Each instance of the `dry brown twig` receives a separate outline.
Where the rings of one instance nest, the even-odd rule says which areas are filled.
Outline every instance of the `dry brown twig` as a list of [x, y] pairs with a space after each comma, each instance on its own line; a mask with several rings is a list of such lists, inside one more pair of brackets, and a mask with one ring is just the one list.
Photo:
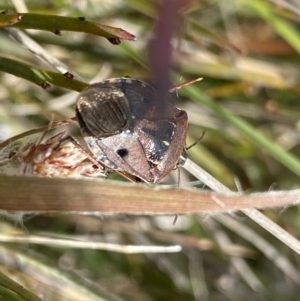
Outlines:
[[[103, 176], [104, 174], [90, 162], [80, 148], [75, 145], [69, 140], [64, 140], [65, 134], [62, 133], [57, 134], [47, 139], [43, 142], [40, 138], [33, 142], [29, 142], [25, 145], [16, 150], [11, 143], [21, 138], [70, 123], [74, 118], [52, 123], [51, 126], [47, 126], [28, 131], [0, 143], [0, 148], [2, 160], [2, 166], [0, 170], [4, 175], [7, 174], [19, 175], [24, 182], [28, 181], [21, 175], [39, 175], [45, 177]], [[153, 189], [143, 185], [129, 185], [122, 183], [114, 182], [114, 186], [124, 186], [128, 187], [128, 191], [148, 191], [145, 196], [154, 197], [158, 192], [166, 197], [166, 193], [170, 194], [167, 200], [171, 201], [169, 209], [164, 207], [161, 214], [166, 213], [172, 214], [177, 213], [208, 212], [225, 212], [229, 210], [242, 210], [246, 208], [263, 208], [294, 205], [299, 204], [300, 196], [299, 190], [285, 191], [272, 191], [261, 193], [246, 194], [239, 192], [233, 192], [188, 159], [184, 167], [189, 172], [199, 179], [218, 194], [210, 192], [193, 189], [167, 189], [162, 185], [157, 186]], [[172, 202], [178, 201], [185, 196], [186, 200], [195, 195], [199, 195], [199, 200], [204, 203], [199, 208], [195, 201], [183, 206], [172, 206]], [[110, 181], [101, 182], [95, 180], [97, 184], [102, 189], [111, 185]], [[31, 178], [31, 181], [38, 183], [46, 188], [48, 184], [43, 184], [43, 179]], [[95, 188], [94, 194], [91, 190], [89, 196], [92, 200], [97, 197], [98, 189]], [[67, 180], [62, 186], [69, 187], [73, 186], [72, 181]], [[159, 208], [156, 210], [150, 205], [151, 210], [147, 213], [159, 213]], [[81, 178], [80, 185], [89, 186], [88, 182]], [[137, 209], [135, 213], [129, 210], [125, 213], [142, 214], [141, 210]], [[62, 197], [72, 197], [66, 189]], [[28, 203], [28, 208], [23, 210], [33, 210], [33, 206]], [[52, 180], [60, 186], [58, 178]], [[110, 194], [107, 190], [108, 196], [115, 197], [117, 196]], [[9, 194], [2, 192], [2, 196], [6, 195], [8, 198]], [[15, 210], [18, 208], [6, 208], [10, 210]], [[90, 208], [92, 212], [98, 208]], [[74, 210], [79, 210], [75, 205]], [[124, 191], [124, 199], [127, 198]], [[130, 195], [133, 199], [135, 195]], [[40, 210], [44, 210], [39, 205]], [[99, 206], [98, 210], [102, 211]], [[117, 209], [112, 211], [117, 212]]]
[[[70, 123], [75, 118], [71, 118], [59, 122], [55, 122], [50, 125], [25, 132], [0, 143], [0, 148], [3, 160], [0, 165], [2, 174], [20, 176], [17, 180], [26, 183], [32, 181], [33, 184], [43, 188], [44, 196], [47, 200], [64, 198], [67, 205], [69, 198], [75, 199], [79, 202], [73, 204], [73, 211], [82, 211], [80, 198], [89, 199], [91, 203], [85, 202], [86, 211], [95, 211], [117, 213], [140, 214], [175, 214], [203, 212], [227, 212], [231, 210], [242, 210], [246, 208], [264, 208], [280, 206], [296, 205], [300, 199], [299, 190], [289, 191], [273, 191], [249, 194], [231, 191], [198, 166], [188, 159], [184, 167], [187, 171], [203, 182], [215, 192], [206, 191], [195, 189], [166, 189], [163, 184], [153, 188], [145, 185], [130, 185], [121, 182], [101, 181], [95, 179], [92, 183], [84, 180], [83, 176], [95, 177], [104, 176], [104, 173], [91, 162], [78, 146], [69, 140], [65, 140], [65, 133], [59, 133], [43, 141], [40, 137], [35, 141], [19, 146], [18, 150], [9, 144], [21, 138]], [[101, 197], [101, 191], [105, 192], [106, 197], [119, 202], [118, 208], [95, 206], [91, 202]], [[43, 205], [28, 202], [24, 210], [34, 211], [34, 208], [47, 212], [48, 208]], [[140, 206], [136, 204], [132, 206], [126, 203], [142, 197], [146, 199], [154, 199], [151, 205], [140, 201]], [[47, 184], [42, 178], [25, 178], [23, 175], [38, 175], [44, 177], [56, 177]], [[168, 206], [157, 208], [154, 201], [165, 198]], [[77, 183], [67, 179], [63, 181], [57, 177], [75, 177], [79, 178]], [[1, 195], [11, 198], [12, 196], [8, 189], [3, 189]], [[48, 185], [55, 184], [58, 189], [51, 192], [47, 190]], [[71, 190], [76, 189], [76, 185], [88, 188], [87, 190], [81, 188], [73, 194]], [[4, 176], [2, 183], [16, 182]], [[19, 210], [10, 201], [10, 207], [6, 210]], [[54, 202], [50, 202], [54, 211], [58, 210]], [[113, 185], [115, 193], [109, 189]], [[64, 187], [64, 191], [60, 191], [58, 187]], [[26, 197], [26, 187], [22, 199]], [[135, 195], [133, 191], [143, 193]], [[189, 202], [182, 204], [182, 199]], [[123, 207], [121, 199], [125, 201]], [[148, 205], [149, 210], [145, 209]], [[27, 196], [29, 198], [30, 190]]]
[[[173, 189], [165, 189], [161, 186], [155, 186], [154, 189], [143, 185], [130, 185], [113, 181], [99, 182], [96, 178], [93, 182], [82, 179], [73, 180], [69, 179], [61, 180], [57, 177], [104, 176], [103, 171], [87, 158], [78, 147], [67, 140], [62, 142], [63, 136], [62, 132], [42, 142], [38, 140], [30, 143], [13, 152], [10, 143], [22, 137], [44, 131], [47, 127], [43, 127], [16, 136], [1, 143], [2, 155], [6, 153], [7, 157], [4, 161], [0, 170], [3, 174], [20, 175], [17, 177], [0, 176], [0, 210], [23, 211], [27, 213], [37, 212], [44, 213], [65, 211], [70, 212], [98, 212], [104, 214], [124, 213], [129, 214], [180, 214], [206, 212], [227, 212], [233, 210], [240, 210], [300, 254], [300, 246], [299, 241], [254, 208], [263, 208], [281, 206], [289, 206], [298, 204], [300, 199], [300, 191], [273, 191], [252, 194], [236, 193], [231, 191], [191, 161], [187, 160], [184, 168], [212, 189], [218, 193], [188, 189], [181, 190]], [[56, 177], [52, 179], [32, 178], [21, 176], [23, 174], [32, 175], [38, 175], [46, 177]], [[69, 123], [75, 119], [69, 119], [61, 122], [53, 123], [50, 128]], [[19, 191], [13, 189], [17, 184]]]

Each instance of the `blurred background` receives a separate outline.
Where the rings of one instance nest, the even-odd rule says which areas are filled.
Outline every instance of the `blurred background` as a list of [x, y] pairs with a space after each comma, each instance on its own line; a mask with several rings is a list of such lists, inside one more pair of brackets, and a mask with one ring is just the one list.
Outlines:
[[[203, 80], [177, 91], [174, 104], [189, 113], [188, 146], [205, 133], [203, 140], [188, 151], [189, 158], [231, 189], [250, 192], [299, 188], [300, 162], [300, 116], [299, 112], [300, 76], [300, 5], [299, 1], [269, 0], [201, 0], [185, 1], [179, 12], [178, 27], [172, 38], [172, 65], [170, 74], [173, 86], [202, 76]], [[22, 244], [2, 245], [0, 253], [0, 270], [45, 300], [268, 300], [298, 300], [300, 293], [300, 257], [241, 213], [213, 217], [208, 215], [180, 216], [173, 226], [174, 217], [88, 216], [79, 215], [25, 216], [21, 214], [12, 219], [2, 216], [0, 224], [1, 233], [7, 233], [50, 234], [54, 237], [72, 237], [126, 244], [182, 244], [183, 252], [174, 254], [128, 255], [98, 250], [59, 248]], [[38, 30], [28, 30], [27, 34], [54, 57], [60, 60], [87, 82], [99, 81], [105, 78], [128, 76], [147, 81], [151, 76], [147, 55], [149, 42], [153, 34], [157, 19], [157, 1], [141, 0], [99, 0], [11, 1], [1, 0], [0, 9], [5, 10], [75, 17], [84, 16], [89, 20], [124, 29], [137, 37], [137, 41], [124, 41], [119, 45], [113, 45], [103, 38], [76, 32], [62, 32], [62, 36]], [[49, 123], [74, 116], [77, 92], [56, 87], [46, 90], [28, 81], [0, 72], [0, 140]], [[44, 69], [52, 69], [1, 30], [0, 35], [0, 53]], [[300, 226], [298, 206], [287, 209], [263, 211], [267, 216], [298, 238]], [[56, 130], [66, 130], [80, 140], [80, 133], [76, 125]], [[196, 179], [182, 170], [182, 186]], [[176, 183], [177, 173], [173, 171], [164, 183]], [[110, 174], [110, 178], [123, 179]], [[201, 190], [204, 185], [196, 184]]]

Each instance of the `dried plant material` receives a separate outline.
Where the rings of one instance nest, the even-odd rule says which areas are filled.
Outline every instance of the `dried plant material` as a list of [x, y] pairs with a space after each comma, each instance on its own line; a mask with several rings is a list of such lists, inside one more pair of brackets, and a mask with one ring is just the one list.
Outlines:
[[83, 249], [91, 249], [106, 250], [108, 251], [126, 254], [149, 253], [171, 253], [180, 252], [183, 248], [179, 245], [164, 246], [160, 245], [127, 245], [115, 244], [104, 242], [94, 241], [76, 240], [72, 237], [54, 238], [50, 237], [46, 237], [42, 235], [10, 235], [0, 234], [0, 242], [21, 243], [30, 244], [49, 245], [52, 247], [63, 247]]
[[0, 172], [10, 175], [19, 175], [23, 174], [30, 175], [37, 175], [47, 177], [71, 177], [88, 176], [90, 177], [105, 176], [105, 172], [100, 165], [95, 165], [92, 161], [88, 159], [83, 149], [82, 149], [66, 136], [64, 132], [61, 132], [49, 138], [42, 143], [40, 138], [33, 142], [29, 142], [22, 146], [10, 145], [0, 151]]

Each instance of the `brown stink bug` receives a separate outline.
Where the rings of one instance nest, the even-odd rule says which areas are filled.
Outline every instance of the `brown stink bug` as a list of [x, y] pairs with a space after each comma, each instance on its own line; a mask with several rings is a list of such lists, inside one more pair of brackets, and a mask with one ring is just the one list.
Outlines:
[[78, 95], [76, 106], [76, 115], [86, 143], [98, 161], [110, 169], [131, 174], [149, 183], [155, 183], [161, 181], [170, 171], [176, 167], [185, 156], [185, 145], [188, 119], [185, 111], [179, 109], [168, 103], [163, 110], [156, 98], [156, 91], [152, 86], [140, 80], [129, 78], [114, 78], [90, 85]]

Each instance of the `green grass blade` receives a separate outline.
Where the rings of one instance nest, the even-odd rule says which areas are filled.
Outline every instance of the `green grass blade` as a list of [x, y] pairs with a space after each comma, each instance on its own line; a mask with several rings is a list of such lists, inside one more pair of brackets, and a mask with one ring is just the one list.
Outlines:
[[41, 299], [31, 292], [23, 287], [21, 285], [14, 281], [9, 278], [2, 273], [0, 271], [0, 286], [1, 286], [8, 289], [12, 291], [23, 298], [24, 300], [31, 301], [41, 301]]
[[262, 1], [251, 0], [253, 1], [244, 1], [246, 5], [250, 7], [262, 18], [273, 27], [275, 31], [295, 49], [300, 54], [300, 35], [298, 30], [290, 22], [279, 17], [269, 4]]
[[208, 96], [201, 92], [201, 90], [194, 86], [187, 86], [183, 91], [183, 93], [186, 93], [189, 97], [195, 101], [201, 102], [207, 106], [219, 116], [224, 119], [231, 124], [241, 132], [255, 145], [268, 153], [275, 159], [297, 175], [300, 176], [300, 159], [291, 154], [287, 152], [277, 144], [272, 141], [265, 136], [259, 131], [244, 120], [232, 114], [223, 108], [211, 99]]
[[72, 90], [78, 91], [82, 91], [89, 84], [71, 78], [70, 74], [65, 75], [51, 71], [45, 70], [31, 66], [22, 62], [3, 57], [0, 56], [0, 71], [9, 73], [14, 75], [25, 79], [38, 85], [45, 89], [50, 88], [50, 84]]
[[21, 17], [20, 14], [12, 14], [14, 15], [6, 14], [1, 14], [0, 12], [0, 28], [10, 26], [16, 23], [21, 21]]
[[[60, 31], [67, 31], [82, 32], [95, 35], [100, 36], [107, 38], [111, 42], [115, 39], [135, 40], [136, 38], [134, 35], [120, 28], [113, 27], [101, 24], [94, 22], [86, 21], [84, 17], [77, 18], [60, 16], [53, 15], [33, 14], [14, 14], [10, 15], [0, 14], [0, 24], [4, 22], [4, 26], [14, 27], [24, 29], [33, 29], [49, 31], [54, 33], [60, 36]], [[21, 20], [16, 23], [10, 24], [14, 22], [9, 22], [9, 20], [15, 20]], [[7, 22], [8, 17], [9, 15], [9, 19]]]

